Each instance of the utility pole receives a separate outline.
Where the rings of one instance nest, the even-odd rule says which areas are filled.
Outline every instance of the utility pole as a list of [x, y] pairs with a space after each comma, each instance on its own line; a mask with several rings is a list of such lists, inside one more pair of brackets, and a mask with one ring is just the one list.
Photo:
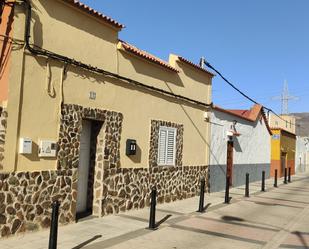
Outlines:
[[290, 95], [288, 89], [288, 84], [286, 80], [284, 82], [284, 86], [283, 91], [281, 95], [282, 96], [277, 96], [272, 98], [272, 100], [280, 100], [281, 102], [281, 114], [289, 114], [289, 112], [288, 105], [290, 100], [298, 100], [299, 98], [295, 96]]

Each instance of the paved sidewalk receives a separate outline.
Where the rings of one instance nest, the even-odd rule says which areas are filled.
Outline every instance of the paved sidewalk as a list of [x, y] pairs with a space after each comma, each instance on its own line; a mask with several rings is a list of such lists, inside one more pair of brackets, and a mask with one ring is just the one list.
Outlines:
[[[208, 248], [304, 248], [309, 241], [309, 192], [309, 174], [303, 174], [291, 177], [293, 182], [287, 185], [282, 185], [282, 179], [278, 179], [279, 188], [273, 188], [273, 179], [266, 180], [266, 193], [260, 192], [261, 187], [260, 182], [250, 184], [250, 198], [244, 198], [244, 186], [231, 189], [229, 194], [232, 199], [230, 205], [223, 204], [224, 198], [224, 192], [205, 194], [205, 203], [208, 207], [206, 212], [202, 214], [195, 212], [198, 207], [198, 197], [188, 199], [165, 204], [158, 204], [156, 216], [157, 222], [161, 223], [158, 230], [152, 231], [144, 228], [148, 227], [149, 209], [136, 210], [100, 218], [92, 218], [73, 224], [59, 227], [58, 238], [58, 249], [74, 249], [83, 248], [88, 249], [111, 248], [169, 248], [173, 249]], [[0, 239], [0, 249], [48, 249], [49, 230], [44, 230], [20, 235], [6, 239]]]

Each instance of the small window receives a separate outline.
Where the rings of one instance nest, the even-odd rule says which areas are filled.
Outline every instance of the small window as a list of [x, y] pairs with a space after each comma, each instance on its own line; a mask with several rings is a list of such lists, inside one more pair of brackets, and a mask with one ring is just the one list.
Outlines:
[[160, 126], [159, 131], [158, 152], [158, 165], [175, 165], [175, 159], [176, 141], [176, 137], [177, 129], [175, 128]]

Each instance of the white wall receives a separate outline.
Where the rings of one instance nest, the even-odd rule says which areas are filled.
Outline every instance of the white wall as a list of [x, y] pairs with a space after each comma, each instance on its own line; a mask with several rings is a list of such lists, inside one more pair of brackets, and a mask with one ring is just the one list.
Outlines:
[[214, 110], [211, 116], [211, 142], [210, 163], [211, 165], [226, 164], [227, 142], [227, 131], [229, 131], [234, 119], [237, 121], [236, 128], [237, 132], [241, 134], [241, 135], [234, 139], [234, 156], [233, 160], [234, 164], [263, 164], [270, 163], [271, 157], [271, 138], [263, 119], [258, 118], [257, 122], [250, 122], [232, 115]]
[[303, 137], [297, 136], [296, 143], [296, 153], [295, 158], [296, 172], [304, 172], [309, 170], [309, 166], [307, 166], [309, 163], [308, 159], [309, 145], [309, 137]]

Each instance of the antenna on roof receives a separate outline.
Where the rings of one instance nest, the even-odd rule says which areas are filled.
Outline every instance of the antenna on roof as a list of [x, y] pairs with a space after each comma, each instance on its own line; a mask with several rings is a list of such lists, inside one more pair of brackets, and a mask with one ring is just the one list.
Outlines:
[[282, 96], [277, 96], [272, 98], [272, 100], [280, 100], [281, 102], [281, 114], [288, 114], [289, 112], [288, 108], [288, 104], [290, 100], [298, 100], [299, 98], [295, 96], [290, 95], [288, 89], [288, 84], [286, 79], [284, 82], [284, 86], [283, 91], [281, 95]]
[[199, 66], [203, 69], [204, 69], [205, 63], [206, 61], [204, 57], [201, 57], [200, 59]]

